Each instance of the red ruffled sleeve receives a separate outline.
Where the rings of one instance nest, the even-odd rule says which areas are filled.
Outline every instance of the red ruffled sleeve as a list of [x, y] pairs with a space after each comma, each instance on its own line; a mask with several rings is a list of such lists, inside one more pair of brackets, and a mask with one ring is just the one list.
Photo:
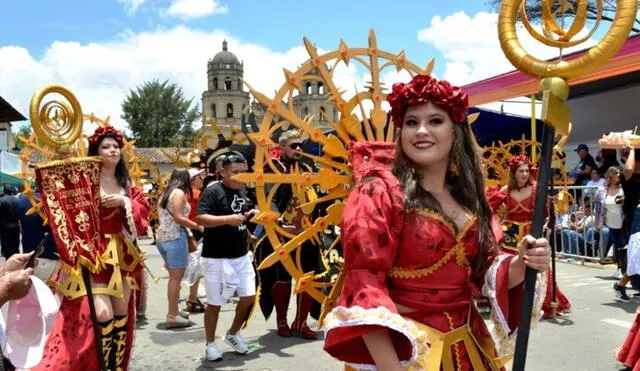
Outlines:
[[[128, 224], [127, 228], [131, 233], [135, 232], [136, 236], [145, 235], [147, 234], [148, 226], [148, 215], [150, 206], [148, 201], [139, 187], [132, 185], [130, 189], [129, 202], [125, 202], [125, 206], [126, 216]], [[135, 231], [132, 231], [133, 227], [135, 227]]]
[[506, 204], [508, 196], [504, 193], [500, 191], [500, 186], [491, 186], [487, 188], [486, 193], [487, 199], [491, 208], [496, 215], [502, 205]]
[[399, 236], [403, 223], [403, 197], [398, 180], [389, 172], [388, 167], [393, 161], [393, 145], [385, 143], [357, 143], [352, 145], [351, 152], [356, 184], [348, 199], [344, 210], [341, 234], [345, 258], [344, 283], [337, 305], [325, 318], [325, 329], [326, 335], [324, 349], [334, 357], [357, 368], [372, 368], [374, 363], [361, 336], [383, 329], [388, 329], [400, 360], [405, 364], [415, 361], [417, 353], [416, 346], [422, 339], [421, 333], [414, 324], [400, 316], [391, 298], [386, 284], [387, 274], [394, 262], [398, 246]]

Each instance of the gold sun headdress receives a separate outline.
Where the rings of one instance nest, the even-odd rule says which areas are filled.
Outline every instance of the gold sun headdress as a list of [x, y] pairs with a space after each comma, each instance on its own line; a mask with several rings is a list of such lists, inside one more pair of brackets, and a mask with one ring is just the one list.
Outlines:
[[[235, 176], [236, 179], [255, 186], [258, 207], [261, 211], [252, 221], [264, 225], [266, 237], [274, 248], [274, 253], [263, 260], [258, 269], [264, 269], [280, 262], [296, 281], [296, 292], [306, 292], [323, 305], [320, 326], [324, 315], [334, 307], [341, 285], [341, 274], [332, 273], [328, 278], [330, 264], [340, 270], [341, 260], [338, 251], [340, 236], [322, 251], [326, 270], [316, 274], [312, 272], [304, 273], [299, 248], [305, 241], [321, 241], [320, 234], [327, 229], [340, 223], [345, 200], [349, 195], [352, 184], [351, 168], [349, 164], [348, 146], [351, 141], [370, 141], [393, 142], [397, 123], [390, 122], [388, 112], [383, 106], [387, 101], [388, 89], [382, 80], [382, 73], [392, 69], [399, 73], [404, 73], [412, 77], [423, 76], [429, 80], [435, 63], [432, 59], [423, 68], [407, 60], [404, 50], [395, 54], [379, 49], [375, 33], [370, 30], [367, 47], [350, 47], [342, 40], [337, 49], [321, 55], [311, 41], [305, 38], [303, 43], [310, 58], [295, 71], [284, 69], [284, 83], [276, 92], [272, 99], [250, 87], [251, 94], [267, 109], [258, 132], [247, 134], [256, 147], [253, 172]], [[319, 165], [318, 173], [307, 172], [297, 167], [285, 174], [274, 161], [271, 150], [279, 145], [272, 140], [274, 134], [286, 127], [295, 128], [311, 141], [319, 144], [323, 151], [322, 155], [301, 154]], [[298, 206], [307, 216], [319, 204], [329, 205], [322, 217], [303, 219], [303, 232], [299, 234], [291, 233], [277, 223], [279, 213], [272, 211], [270, 205], [279, 187], [287, 183], [306, 201]], [[321, 110], [322, 120], [327, 122], [333, 132], [327, 134], [313, 124], [315, 117], [311, 115], [300, 115], [295, 106], [295, 98], [309, 81], [320, 81], [326, 89], [325, 103], [334, 106], [337, 114], [333, 116]], [[366, 70], [370, 78], [362, 90], [349, 91], [347, 87], [338, 85], [334, 74], [338, 69], [351, 64]], [[322, 190], [322, 196], [304, 198], [310, 188]], [[470, 123], [477, 119], [478, 114], [472, 114], [466, 119]]]

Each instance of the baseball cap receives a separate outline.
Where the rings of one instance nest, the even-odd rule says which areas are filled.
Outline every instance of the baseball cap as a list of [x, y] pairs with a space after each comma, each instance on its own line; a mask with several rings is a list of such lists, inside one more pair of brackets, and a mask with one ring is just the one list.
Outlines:
[[579, 144], [575, 150], [574, 151], [587, 150], [588, 152], [589, 148], [586, 144]]
[[199, 175], [203, 173], [204, 171], [204, 169], [196, 169], [192, 168], [188, 170], [190, 178], [194, 178], [194, 177]]
[[31, 368], [37, 366], [42, 359], [47, 335], [52, 329], [61, 302], [55, 298], [51, 290], [43, 281], [34, 276], [30, 276], [32, 285], [27, 295], [20, 299], [9, 302], [5, 327], [6, 335], [4, 347], [7, 357], [16, 368]]

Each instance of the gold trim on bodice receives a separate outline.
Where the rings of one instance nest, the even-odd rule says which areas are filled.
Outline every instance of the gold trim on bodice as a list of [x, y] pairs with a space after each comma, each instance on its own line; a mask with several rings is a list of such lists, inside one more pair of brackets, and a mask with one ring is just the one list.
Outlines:
[[465, 247], [462, 240], [473, 226], [476, 224], [476, 217], [472, 217], [463, 227], [457, 235], [452, 224], [439, 214], [433, 211], [425, 209], [415, 209], [410, 212], [429, 217], [439, 222], [445, 226], [456, 240], [456, 244], [441, 258], [436, 262], [428, 267], [417, 269], [411, 268], [393, 267], [389, 270], [388, 275], [393, 278], [412, 279], [416, 279], [428, 276], [444, 266], [455, 256], [456, 264], [462, 267], [468, 266], [469, 262], [465, 254]]

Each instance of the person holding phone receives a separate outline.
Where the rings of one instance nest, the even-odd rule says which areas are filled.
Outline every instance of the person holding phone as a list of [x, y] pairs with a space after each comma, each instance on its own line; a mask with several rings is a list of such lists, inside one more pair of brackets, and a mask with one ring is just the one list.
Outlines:
[[[626, 247], [626, 240], [623, 231], [623, 225], [624, 215], [623, 210], [624, 196], [624, 192], [621, 185], [620, 170], [618, 167], [610, 167], [605, 174], [605, 185], [601, 187], [597, 195], [595, 205], [595, 226], [598, 233], [604, 227], [609, 228], [609, 237], [614, 247], [614, 254], [617, 258], [618, 267], [623, 275], [618, 282], [613, 284], [613, 288], [619, 298], [624, 301], [629, 301], [625, 286], [629, 282], [629, 278], [626, 274], [626, 264], [627, 260]], [[604, 242], [607, 247], [609, 242]]]
[[[33, 274], [33, 268], [35, 264], [35, 252], [22, 254], [17, 253], [8, 258], [4, 264], [0, 265], [0, 308], [10, 301], [20, 299], [27, 295], [31, 287], [32, 282], [29, 277]], [[13, 368], [9, 361], [3, 357], [0, 349], [0, 362], [3, 363], [4, 369], [8, 370]], [[0, 324], [0, 333], [4, 333], [4, 330]]]
[[224, 336], [224, 342], [231, 346], [236, 353], [249, 354], [249, 347], [239, 331], [247, 319], [254, 302], [256, 290], [253, 264], [253, 254], [249, 249], [250, 235], [246, 221], [256, 214], [257, 210], [249, 210], [245, 186], [232, 177], [245, 172], [247, 168], [246, 159], [239, 154], [232, 154], [224, 157], [223, 164], [222, 181], [204, 189], [201, 195], [197, 210], [196, 222], [205, 228], [204, 233], [201, 268], [206, 292], [206, 305], [204, 319], [206, 341], [205, 356], [208, 361], [218, 361], [222, 359], [222, 354], [216, 344], [215, 339], [220, 309], [234, 293], [238, 293], [239, 298], [232, 325]]
[[[40, 246], [43, 248], [41, 253], [37, 253], [35, 257], [38, 261], [37, 268], [34, 269], [34, 275], [46, 282], [49, 280], [57, 266], [59, 259], [57, 255], [57, 249], [54, 238], [51, 234], [51, 229], [49, 225], [45, 224], [39, 213], [27, 214], [32, 207], [31, 202], [27, 196], [23, 194], [17, 195], [18, 216], [20, 223], [22, 235], [21, 241], [22, 245], [22, 249], [24, 253], [29, 253], [35, 250]], [[36, 191], [35, 196], [38, 200], [41, 197], [40, 192]]]

